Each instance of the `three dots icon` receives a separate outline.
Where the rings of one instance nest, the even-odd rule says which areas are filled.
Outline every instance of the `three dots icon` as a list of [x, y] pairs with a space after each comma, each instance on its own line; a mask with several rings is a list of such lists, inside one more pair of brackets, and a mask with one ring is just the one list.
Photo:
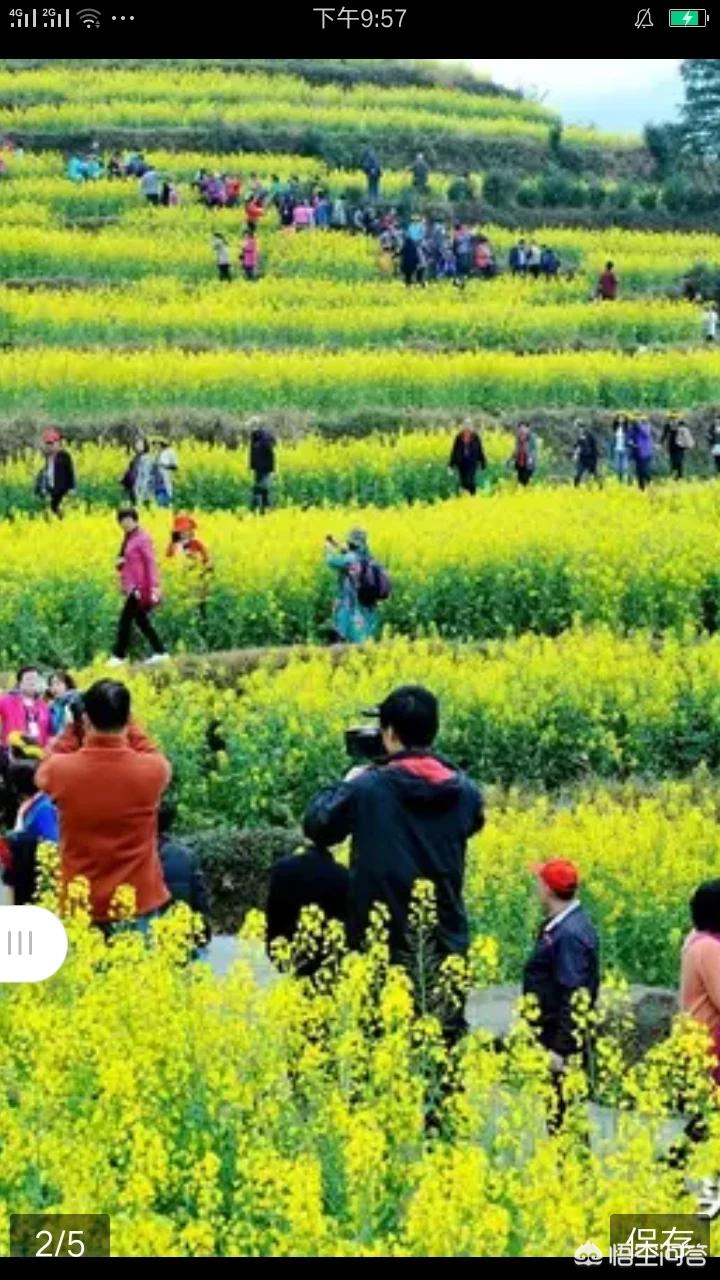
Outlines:
[[134, 20], [134, 15], [112, 15], [112, 21], [118, 20], [123, 21], [127, 20], [132, 21]]

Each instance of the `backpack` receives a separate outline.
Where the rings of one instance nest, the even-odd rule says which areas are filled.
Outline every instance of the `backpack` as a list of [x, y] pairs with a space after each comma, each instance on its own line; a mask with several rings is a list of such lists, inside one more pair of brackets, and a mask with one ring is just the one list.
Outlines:
[[686, 449], [692, 449], [695, 445], [694, 437], [687, 426], [681, 426], [677, 433], [677, 442], [680, 447]]
[[371, 558], [362, 560], [359, 566], [356, 581], [356, 588], [359, 603], [366, 608], [373, 608], [381, 601], [389, 598], [392, 591], [392, 585], [388, 574], [378, 562]]

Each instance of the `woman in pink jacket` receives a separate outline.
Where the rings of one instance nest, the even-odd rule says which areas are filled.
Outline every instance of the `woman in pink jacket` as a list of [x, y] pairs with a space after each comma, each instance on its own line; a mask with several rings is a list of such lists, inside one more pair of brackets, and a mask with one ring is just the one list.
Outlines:
[[0, 746], [6, 747], [10, 733], [18, 732], [37, 743], [40, 747], [45, 747], [51, 736], [51, 721], [49, 705], [43, 699], [38, 668], [28, 665], [17, 671], [17, 689], [0, 696]]
[[159, 578], [153, 545], [150, 536], [139, 527], [137, 510], [133, 508], [123, 508], [118, 513], [118, 521], [125, 534], [117, 563], [120, 579], [120, 589], [125, 598], [118, 625], [117, 637], [113, 655], [107, 665], [114, 666], [122, 665], [126, 660], [133, 623], [142, 631], [153, 649], [153, 656], [147, 661], [151, 664], [166, 661], [168, 657], [163, 644], [149, 618], [149, 614], [160, 602]]

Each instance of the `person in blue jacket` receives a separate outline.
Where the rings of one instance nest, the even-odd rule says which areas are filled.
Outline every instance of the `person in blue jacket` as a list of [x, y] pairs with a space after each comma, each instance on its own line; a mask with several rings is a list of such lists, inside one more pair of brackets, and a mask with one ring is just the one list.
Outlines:
[[10, 783], [14, 790], [19, 801], [19, 805], [15, 831], [41, 842], [57, 843], [59, 836], [58, 816], [55, 805], [49, 796], [39, 790], [35, 777], [40, 760], [19, 760], [12, 765], [10, 771]]

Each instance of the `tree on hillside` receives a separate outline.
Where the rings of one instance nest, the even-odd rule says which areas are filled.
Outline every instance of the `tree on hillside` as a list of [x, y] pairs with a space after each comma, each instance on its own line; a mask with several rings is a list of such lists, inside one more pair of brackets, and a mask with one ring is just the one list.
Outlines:
[[715, 159], [720, 155], [720, 60], [706, 59], [688, 59], [681, 64], [681, 71], [685, 92], [685, 101], [682, 114], [683, 129], [687, 148], [697, 155]]

